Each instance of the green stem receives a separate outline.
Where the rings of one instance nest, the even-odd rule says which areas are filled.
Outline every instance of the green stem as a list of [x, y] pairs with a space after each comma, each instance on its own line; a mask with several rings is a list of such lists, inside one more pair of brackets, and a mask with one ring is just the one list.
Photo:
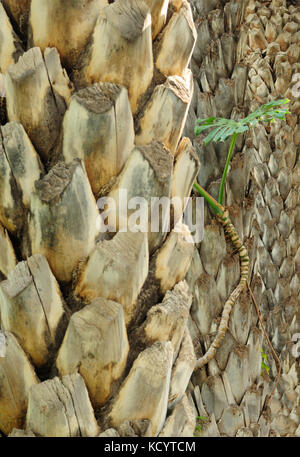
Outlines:
[[238, 135], [238, 133], [234, 133], [231, 140], [230, 147], [228, 153], [226, 162], [222, 177], [219, 193], [218, 200], [219, 204], [224, 205], [224, 193], [227, 175], [229, 166], [235, 146]]
[[194, 183], [194, 187], [199, 193], [207, 202], [213, 209], [217, 214], [223, 214], [224, 210], [224, 207], [221, 205], [209, 194], [196, 182]]

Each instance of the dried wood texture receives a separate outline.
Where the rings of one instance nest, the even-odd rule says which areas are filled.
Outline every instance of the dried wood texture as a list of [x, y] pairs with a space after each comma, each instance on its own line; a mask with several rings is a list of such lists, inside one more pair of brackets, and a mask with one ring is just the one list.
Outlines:
[[30, 47], [36, 46], [40, 47], [43, 51], [48, 47], [56, 47], [61, 57], [63, 65], [71, 69], [78, 61], [80, 55], [87, 45], [90, 39], [100, 11], [104, 7], [108, 4], [108, 0], [89, 0], [83, 4], [81, 0], [32, 0], [30, 8], [30, 17], [29, 21], [30, 31]]
[[78, 371], [84, 379], [90, 394], [91, 400], [94, 406], [103, 406], [112, 394], [114, 386], [122, 375], [126, 366], [127, 357], [129, 348], [122, 306], [115, 302], [101, 298], [98, 298], [83, 309], [72, 316], [57, 358], [56, 365], [61, 376]]
[[12, 20], [16, 27], [18, 32], [20, 33], [22, 37], [26, 37], [27, 32], [28, 20], [30, 6], [31, 0], [24, 0], [20, 1], [16, 0], [3, 0], [2, 3], [7, 13]]
[[[200, 170], [200, 162], [196, 152], [192, 145], [191, 141], [187, 138], [183, 138], [178, 146], [175, 157], [172, 179], [172, 183], [171, 198], [179, 198], [181, 201], [181, 205], [174, 207], [174, 222], [179, 221], [186, 207], [187, 201], [184, 199], [190, 197], [192, 188]], [[185, 177], [183, 177], [183, 169]]]
[[85, 59], [81, 77], [82, 81], [89, 84], [100, 81], [107, 81], [123, 85], [128, 88], [129, 97], [133, 114], [137, 112], [139, 98], [145, 93], [151, 82], [153, 74], [153, 60], [151, 26], [151, 15], [148, 6], [143, 2], [135, 0], [117, 0], [101, 11], [94, 32], [90, 48]]
[[182, 134], [193, 92], [193, 81], [191, 72], [187, 69], [183, 77], [175, 76], [168, 77], [165, 83], [160, 85], [156, 86], [150, 99], [145, 106], [143, 111], [140, 116], [136, 138], [136, 145], [142, 145], [147, 144], [153, 141], [159, 141], [174, 154], [177, 148], [180, 138]]
[[40, 255], [36, 255], [23, 262], [19, 263], [14, 270], [8, 274], [8, 279], [0, 283], [0, 300], [1, 324], [4, 330], [11, 332], [17, 336], [23, 348], [30, 356], [34, 364], [38, 367], [46, 364], [51, 358], [51, 352], [56, 349], [57, 345], [58, 331], [63, 318], [64, 312], [61, 296], [58, 285], [45, 258]]
[[159, 41], [156, 59], [156, 66], [160, 72], [167, 76], [178, 75], [182, 77], [189, 64], [194, 48], [197, 36], [195, 26], [192, 18], [192, 14], [190, 6], [188, 2], [184, 1], [182, 6], [179, 11], [173, 14], [168, 24], [165, 28]]
[[148, 345], [152, 344], [156, 341], [170, 341], [172, 344], [174, 353], [173, 356], [173, 362], [174, 362], [178, 354], [185, 329], [187, 321], [192, 300], [192, 298], [188, 291], [188, 288], [186, 282], [180, 282], [175, 286], [173, 290], [167, 292], [162, 303], [152, 307], [148, 313], [145, 321], [140, 330], [143, 334], [142, 338], [146, 340]]
[[[147, 233], [126, 233], [118, 232], [112, 240], [99, 242], [88, 258], [87, 263], [82, 266], [75, 290], [75, 294], [81, 297], [88, 302], [100, 296], [117, 302], [123, 305], [126, 324], [128, 324], [136, 312], [135, 308], [137, 298], [146, 279], [148, 274], [148, 268], [149, 258]], [[115, 286], [117, 281], [118, 287]]]
[[34, 183], [42, 177], [43, 169], [40, 159], [31, 142], [22, 125], [16, 122], [11, 122], [2, 127], [1, 126], [2, 141], [3, 147], [15, 182], [20, 190], [24, 207], [29, 207], [31, 195], [34, 190]]
[[20, 189], [18, 187], [8, 160], [3, 143], [1, 134], [0, 141], [0, 190], [1, 194], [0, 209], [0, 222], [7, 230], [15, 234], [20, 232], [23, 224], [24, 209], [22, 205], [22, 197]]
[[15, 63], [19, 57], [23, 52], [21, 41], [15, 33], [13, 29], [9, 19], [2, 4], [0, 4], [0, 72], [5, 73], [9, 66]]
[[[6, 74], [6, 89], [7, 111], [9, 120], [20, 122], [23, 126], [37, 150], [44, 160], [48, 159], [50, 154], [56, 143], [60, 131], [61, 123], [71, 91], [67, 74], [61, 67], [58, 55], [55, 49], [47, 50], [43, 57], [40, 48], [35, 47], [26, 52], [18, 61], [16, 64], [10, 67]], [[53, 82], [52, 75], [58, 79], [58, 87], [57, 91]]]
[[134, 136], [133, 121], [127, 91], [124, 87], [109, 83], [99, 83], [75, 93], [71, 100], [70, 105], [65, 115], [63, 123], [63, 153], [64, 159], [68, 163], [77, 158], [84, 160], [85, 166], [94, 194], [98, 194], [101, 188], [113, 177], [118, 175], [122, 169], [133, 148], [134, 142]]
[[[163, 212], [164, 221], [158, 212], [159, 198], [168, 205], [170, 201], [165, 201], [163, 197], [170, 198], [171, 186], [171, 178], [173, 158], [169, 151], [160, 143], [156, 142], [144, 146], [136, 146], [133, 150], [123, 170], [120, 174], [115, 184], [109, 194], [109, 197], [114, 200], [115, 204], [112, 209], [116, 208], [118, 216], [117, 221], [117, 229], [122, 230], [129, 227], [132, 231], [137, 223], [141, 231], [148, 232], [149, 250], [150, 254], [161, 245], [166, 236], [166, 228], [168, 212]], [[125, 198], [132, 202], [133, 209], [124, 208], [124, 204]], [[140, 202], [137, 197], [141, 197], [147, 201], [147, 208]], [[135, 213], [134, 208], [140, 211]], [[156, 219], [161, 224], [155, 223]], [[109, 209], [106, 214], [109, 215]], [[138, 220], [140, 216], [142, 220]]]
[[0, 402], [0, 428], [3, 433], [8, 434], [15, 428], [20, 428], [23, 426], [27, 408], [29, 390], [31, 386], [38, 384], [38, 379], [29, 361], [14, 335], [8, 332], [1, 333], [1, 342], [5, 337], [5, 345], [6, 349], [5, 357], [0, 357], [0, 387], [1, 391]]
[[[157, 436], [162, 427], [166, 417], [169, 387], [171, 373], [173, 354], [172, 344], [169, 342], [157, 342], [141, 353], [135, 361], [116, 398], [110, 416], [113, 426], [119, 426], [126, 420], [132, 421], [142, 419], [147, 419], [151, 420], [152, 424], [151, 436]], [[151, 378], [151, 383], [148, 382]]]
[[173, 409], [176, 404], [181, 400], [185, 393], [196, 363], [196, 357], [192, 340], [190, 333], [186, 326], [183, 336], [178, 356], [173, 366], [170, 384], [170, 388], [168, 404], [168, 410]]
[[99, 430], [89, 398], [87, 390], [82, 378], [78, 373], [70, 376], [64, 376], [61, 380], [56, 377], [41, 383], [31, 388], [29, 394], [28, 407], [26, 419], [26, 425], [33, 433], [43, 437], [92, 437], [97, 436]]
[[161, 31], [163, 28], [166, 22], [169, 3], [169, 0], [144, 0], [144, 1], [149, 7], [151, 12], [152, 22], [152, 39], [154, 40]]
[[194, 250], [194, 245], [193, 240], [188, 228], [183, 224], [179, 225], [173, 230], [171, 232], [153, 260], [154, 262], [154, 268], [153, 268], [155, 280], [159, 283], [161, 294], [165, 294], [168, 290], [172, 290], [174, 286], [185, 278], [191, 262]]
[[11, 241], [7, 231], [0, 223], [0, 271], [3, 275], [7, 277], [10, 271], [11, 271], [16, 267], [17, 261], [14, 249]]
[[[285, 122], [268, 126], [258, 126], [245, 138], [240, 138], [227, 180], [227, 200], [234, 223], [248, 250], [250, 259], [249, 270], [252, 277], [251, 286], [264, 318], [264, 324], [282, 364], [282, 376], [269, 409], [263, 412], [266, 397], [273, 389], [276, 376], [276, 363], [265, 344], [249, 294], [243, 292], [233, 309], [229, 324], [229, 330], [216, 354], [215, 359], [209, 362], [206, 373], [201, 369], [193, 375], [193, 385], [203, 385], [203, 377], [210, 376], [201, 393], [195, 388], [195, 395], [200, 414], [210, 415], [207, 425], [203, 424], [200, 436], [292, 436], [297, 435], [298, 422], [295, 418], [296, 400], [291, 400], [288, 406], [283, 392], [287, 389], [291, 399], [296, 397], [299, 387], [299, 378], [293, 374], [297, 363], [292, 354], [290, 339], [299, 327], [297, 308], [299, 300], [299, 284], [295, 274], [295, 257], [299, 242], [297, 217], [299, 202], [294, 198], [293, 185], [298, 187], [298, 180], [293, 178], [297, 174], [298, 162], [295, 153], [298, 144], [297, 127], [299, 110], [297, 98], [298, 91], [295, 73], [299, 73], [295, 43], [299, 43], [299, 8], [283, 0], [268, 2], [252, 1], [238, 2], [233, 0], [213, 11], [216, 3], [190, 0], [198, 28], [198, 37], [192, 61], [196, 88], [186, 129], [199, 155], [202, 165], [198, 180], [213, 192], [217, 192], [217, 182], [224, 165], [228, 144], [217, 144], [204, 148], [201, 144], [203, 137], [194, 139], [193, 124], [197, 117], [222, 116], [234, 118], [248, 113], [270, 100], [288, 97], [291, 101], [289, 106], [291, 113]], [[219, 237], [216, 245], [209, 213], [206, 213], [206, 235], [200, 247], [201, 262], [193, 263], [194, 274], [196, 269], [195, 294], [192, 313], [200, 331], [200, 338], [206, 351], [212, 342], [219, 323], [216, 319], [220, 311], [220, 300], [226, 299], [237, 283], [239, 272], [236, 255], [230, 259]], [[267, 354], [270, 378], [261, 374], [261, 346]], [[215, 287], [214, 293], [208, 291]]]
[[196, 425], [196, 416], [197, 412], [191, 403], [187, 395], [184, 395], [180, 402], [175, 406], [171, 413], [168, 417], [162, 430], [158, 436], [163, 438], [170, 437], [191, 437], [194, 433]]
[[71, 281], [72, 273], [79, 261], [89, 255], [95, 244], [95, 239], [98, 233], [98, 210], [83, 163], [76, 159], [69, 166], [61, 162], [54, 166], [46, 176], [35, 184], [36, 189], [31, 198], [28, 237], [29, 248], [32, 254], [40, 253], [46, 257], [56, 278], [61, 281]]

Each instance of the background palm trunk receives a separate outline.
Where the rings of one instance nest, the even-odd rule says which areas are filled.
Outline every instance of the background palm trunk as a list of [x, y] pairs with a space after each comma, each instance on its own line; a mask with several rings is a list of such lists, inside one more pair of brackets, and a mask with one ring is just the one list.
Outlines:
[[[291, 338], [299, 329], [299, 153], [298, 101], [292, 97], [290, 82], [299, 69], [299, 9], [282, 1], [269, 2], [193, 0], [116, 0], [90, 0], [83, 9], [80, 1], [30, 0], [17, 9], [15, 0], [2, 0], [0, 7], [0, 72], [6, 75], [6, 100], [1, 102], [0, 169], [0, 270], [3, 280], [0, 286], [1, 341], [5, 341], [6, 357], [0, 359], [0, 431], [13, 436], [193, 436], [197, 415], [206, 417], [197, 433], [204, 436], [250, 436], [299, 435], [299, 363], [293, 356]], [[283, 365], [283, 375], [269, 410], [263, 409], [265, 399], [272, 389], [277, 369], [264, 340], [250, 296], [246, 291], [235, 305], [224, 342], [209, 365], [193, 373], [195, 363], [213, 339], [224, 303], [239, 280], [239, 257], [229, 249], [221, 229], [206, 207], [204, 240], [197, 248], [188, 242], [189, 231], [151, 234], [118, 233], [114, 236], [98, 237], [98, 196], [116, 197], [120, 188], [126, 189], [129, 196], [188, 197], [195, 178], [216, 197], [229, 144], [204, 147], [194, 133], [195, 118], [213, 115], [239, 117], [266, 100], [289, 96], [292, 112], [286, 125], [274, 124], [268, 132], [262, 125], [238, 142], [227, 184], [226, 199], [231, 218], [249, 251], [251, 262], [251, 285], [261, 309], [269, 335]], [[261, 375], [261, 347], [267, 354], [271, 373]]]
[[[299, 436], [299, 360], [294, 352], [292, 338], [299, 330], [299, 272], [298, 261], [300, 241], [299, 220], [299, 99], [294, 87], [299, 68], [299, 39], [293, 34], [299, 30], [299, 7], [285, 1], [256, 2], [246, 1], [217, 2], [191, 1], [195, 21], [198, 26], [198, 37], [191, 65], [195, 79], [194, 95], [185, 130], [197, 151], [202, 165], [198, 179], [216, 197], [228, 145], [218, 144], [204, 148], [200, 138], [194, 138], [193, 127], [197, 117], [220, 116], [244, 116], [261, 104], [276, 98], [290, 98], [290, 114], [286, 122], [257, 127], [241, 140], [236, 150], [227, 182], [226, 199], [232, 219], [241, 237], [249, 248], [252, 273], [251, 285], [264, 318], [264, 324], [282, 364], [282, 377], [269, 409], [263, 410], [266, 393], [272, 389], [276, 375], [276, 365], [260, 329], [249, 293], [245, 293], [233, 310], [227, 335], [213, 362], [192, 377], [191, 387], [201, 415], [210, 414], [211, 424], [203, 424], [199, 435], [210, 436], [222, 435], [235, 436]], [[214, 333], [219, 310], [217, 305], [207, 320], [203, 319], [211, 310], [211, 303], [221, 303], [237, 281], [238, 267], [238, 256], [227, 250], [211, 215], [207, 212], [206, 234], [193, 263], [195, 268], [190, 275], [194, 289], [194, 299], [191, 312], [193, 323], [201, 333], [199, 351], [208, 347]], [[261, 376], [260, 362], [254, 358], [254, 346], [263, 348], [271, 368], [268, 377], [266, 372]], [[216, 245], [215, 252], [211, 250], [212, 239]]]

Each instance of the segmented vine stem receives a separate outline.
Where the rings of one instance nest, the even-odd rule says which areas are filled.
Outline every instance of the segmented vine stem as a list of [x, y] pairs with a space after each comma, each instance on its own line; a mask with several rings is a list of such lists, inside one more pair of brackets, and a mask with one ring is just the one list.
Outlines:
[[201, 368], [214, 358], [217, 350], [220, 346], [228, 329], [228, 325], [231, 312], [233, 306], [247, 285], [249, 273], [249, 258], [247, 250], [241, 241], [234, 226], [231, 221], [227, 210], [224, 210], [222, 214], [217, 216], [218, 221], [222, 224], [225, 233], [231, 240], [233, 246], [239, 254], [241, 266], [240, 281], [238, 285], [230, 295], [225, 304], [222, 314], [221, 320], [217, 334], [210, 347], [203, 357], [200, 358], [196, 363], [195, 370]]
[[230, 145], [227, 157], [226, 162], [223, 173], [220, 187], [219, 191], [218, 202], [222, 205], [224, 205], [224, 194], [226, 181], [228, 170], [230, 163], [234, 150], [238, 135], [238, 133], [234, 133], [231, 139]]

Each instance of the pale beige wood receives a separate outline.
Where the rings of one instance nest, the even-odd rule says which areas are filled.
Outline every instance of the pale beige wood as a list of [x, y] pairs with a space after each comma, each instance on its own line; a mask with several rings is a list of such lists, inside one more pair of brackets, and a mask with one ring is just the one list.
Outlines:
[[22, 45], [20, 40], [15, 33], [13, 29], [9, 19], [4, 9], [2, 4], [0, 2], [0, 72], [5, 73], [9, 66], [15, 63], [23, 52]]
[[103, 297], [117, 302], [123, 305], [126, 324], [128, 324], [135, 313], [136, 300], [147, 277], [149, 259], [147, 233], [140, 233], [120, 232], [110, 241], [105, 240], [98, 243], [96, 247], [92, 252], [89, 257], [86, 264], [82, 266], [74, 293], [89, 302], [97, 297]]
[[175, 8], [175, 10], [179, 10], [181, 8], [183, 1], [184, 0], [170, 0], [170, 6], [171, 6]]
[[168, 405], [168, 409], [172, 409], [182, 398], [186, 390], [195, 366], [196, 362], [196, 357], [192, 340], [190, 333], [186, 326], [182, 340], [179, 353], [172, 370], [169, 398]]
[[166, 22], [169, 3], [169, 0], [144, 0], [145, 2], [149, 7], [151, 12], [152, 22], [152, 39], [154, 40], [161, 31], [163, 28]]
[[65, 376], [61, 380], [57, 377], [43, 382], [31, 388], [29, 394], [28, 407], [26, 419], [26, 424], [29, 429], [38, 436], [47, 437], [74, 437], [78, 436], [87, 437], [92, 437], [97, 436], [99, 430], [89, 398], [87, 390], [82, 377], [77, 373], [70, 376]]
[[108, 399], [111, 396], [113, 387], [122, 375], [126, 366], [127, 357], [129, 348], [122, 306], [115, 302], [103, 298], [99, 298], [72, 316], [57, 358], [56, 365], [61, 376], [78, 371], [84, 379], [90, 394], [91, 400], [94, 406], [102, 406]]
[[39, 254], [28, 259], [27, 262], [20, 262], [13, 271], [9, 272], [8, 279], [0, 283], [0, 306], [2, 327], [17, 336], [24, 350], [29, 354], [35, 365], [39, 367], [46, 364], [49, 360], [51, 353], [57, 345], [58, 328], [62, 321], [64, 313], [62, 301], [58, 285], [53, 275], [45, 258]]
[[244, 426], [244, 419], [243, 412], [241, 408], [235, 405], [230, 405], [224, 410], [223, 414], [218, 423], [218, 427], [221, 433], [225, 434], [227, 436], [235, 436], [238, 430], [239, 429]]
[[113, 438], [120, 437], [119, 433], [114, 428], [111, 428], [107, 429], [103, 432], [98, 435], [98, 437], [109, 438]]
[[17, 31], [24, 37], [26, 36], [27, 32], [28, 18], [31, 0], [3, 0], [2, 3], [8, 14], [14, 21], [17, 27]]
[[172, 230], [168, 237], [160, 249], [155, 257], [154, 264], [154, 276], [156, 281], [158, 281], [161, 294], [164, 294], [169, 290], [173, 289], [176, 284], [184, 279], [190, 266], [195, 247], [193, 240], [188, 228], [183, 224], [178, 224], [177, 229]]
[[[183, 138], [180, 143], [176, 151], [173, 174], [172, 179], [172, 197], [179, 197], [182, 199], [190, 196], [194, 182], [200, 170], [200, 162], [190, 139], [188, 138]], [[181, 172], [181, 178], [183, 171], [185, 174], [184, 178], [182, 178], [180, 183], [179, 175]]]
[[32, 0], [31, 2], [29, 23], [31, 32], [30, 47], [37, 46], [44, 50], [48, 46], [57, 48], [61, 57], [64, 66], [71, 68], [78, 63], [78, 58], [80, 54], [87, 46], [91, 36], [100, 11], [104, 7], [108, 4], [108, 0], [90, 0], [84, 3], [80, 0]]
[[85, 166], [94, 194], [97, 195], [102, 187], [113, 177], [120, 173], [134, 146], [134, 134], [133, 121], [127, 91], [124, 87], [109, 83], [99, 83], [81, 90], [73, 95], [70, 105], [65, 115], [63, 123], [63, 155], [67, 164], [75, 158], [84, 159]]
[[195, 150], [192, 145], [191, 141], [187, 138], [183, 138], [178, 147], [176, 152], [172, 180], [171, 198], [178, 198], [182, 201], [181, 208], [174, 207], [174, 219], [175, 223], [179, 220], [186, 207], [186, 201], [183, 199], [190, 197], [192, 188], [200, 170], [200, 163]]
[[[53, 68], [54, 59], [52, 57], [50, 66], [52, 75], [56, 73], [61, 75], [58, 91], [50, 82], [47, 64], [50, 60], [50, 56], [43, 58], [40, 48], [35, 47], [26, 52], [18, 61], [16, 64], [11, 66], [6, 74], [6, 88], [7, 110], [9, 121], [16, 121], [21, 122], [37, 150], [44, 160], [47, 160], [57, 141], [60, 131], [62, 118], [66, 109], [66, 104], [70, 95], [69, 80], [66, 73], [63, 74], [58, 57], [56, 60], [56, 69]], [[64, 85], [64, 91], [60, 86]], [[58, 51], [51, 51], [54, 53]]]
[[12, 271], [16, 267], [17, 261], [13, 246], [9, 237], [7, 230], [0, 224], [0, 271], [3, 275], [7, 277], [10, 271]]
[[[156, 199], [161, 199], [163, 206], [169, 204], [169, 200], [164, 200], [164, 197], [170, 198], [173, 157], [169, 152], [161, 143], [155, 142], [144, 146], [136, 146], [133, 150], [123, 170], [119, 176], [109, 195], [115, 202], [117, 213], [117, 229], [134, 230], [134, 225], [139, 224], [141, 231], [148, 231], [149, 250], [150, 254], [161, 245], [166, 236], [168, 227], [162, 227], [167, 224], [168, 210], [159, 218], [162, 223], [159, 228], [155, 223], [155, 214], [159, 220], [158, 208], [159, 201]], [[137, 211], [142, 212], [144, 222], [139, 222], [135, 216], [135, 211], [129, 207], [127, 212], [123, 210], [126, 191], [128, 202], [138, 196], [143, 198], [148, 206], [148, 217], [148, 221], [146, 216], [147, 210], [142, 204], [137, 203]]]
[[135, 325], [140, 325], [145, 321], [145, 316], [154, 303], [158, 303], [162, 301], [166, 292], [174, 287], [178, 283], [184, 280], [188, 273], [195, 249], [192, 237], [188, 228], [184, 225], [177, 231], [173, 229], [163, 244], [150, 259], [149, 270], [149, 274], [140, 294], [138, 298], [136, 309], [136, 314], [134, 317]]
[[149, 419], [152, 423], [152, 427], [151, 436], [157, 436], [162, 428], [165, 420], [166, 415], [173, 356], [173, 348], [170, 342], [157, 342], [139, 354], [122, 386], [114, 403], [110, 415], [111, 422], [114, 427], [118, 427], [126, 420], [133, 421], [141, 419]]
[[217, 289], [216, 282], [213, 276], [209, 276], [205, 272], [200, 275], [195, 284], [194, 291], [194, 295], [195, 299], [193, 303], [192, 310], [191, 314], [198, 328], [202, 335], [206, 335], [210, 333], [211, 329], [211, 324], [214, 318], [218, 316], [222, 309], [222, 303]]
[[184, 77], [174, 76], [169, 77], [164, 84], [156, 86], [150, 99], [147, 103], [139, 120], [139, 127], [137, 131], [136, 140], [136, 145], [142, 145], [156, 141], [161, 141], [174, 155], [177, 148], [185, 123], [193, 92], [193, 79], [190, 70], [186, 70]]
[[57, 106], [58, 111], [64, 113], [65, 111], [65, 105], [69, 106], [70, 99], [72, 94], [74, 90], [74, 85], [69, 79], [67, 71], [62, 66], [60, 59], [60, 55], [57, 49], [48, 47], [44, 51], [44, 59], [47, 72], [49, 80]]
[[196, 416], [193, 411], [190, 404], [189, 399], [185, 393], [180, 401], [176, 406], [170, 415], [167, 419], [161, 432], [158, 436], [163, 438], [170, 437], [189, 437], [194, 436], [194, 434], [196, 423]]
[[[249, 374], [249, 379], [250, 385], [256, 380], [261, 373], [261, 350], [263, 342], [263, 334], [262, 330], [256, 327], [252, 327], [250, 331], [247, 343], [248, 354]], [[232, 385], [232, 387], [234, 396], [236, 397], [236, 394]], [[231, 382], [231, 379], [228, 372], [227, 374]], [[246, 388], [244, 388], [245, 393]]]
[[32, 195], [30, 207], [30, 212], [28, 232], [28, 241], [32, 254], [40, 253], [46, 257], [56, 278], [61, 281], [71, 281], [73, 271], [81, 259], [87, 257], [95, 245], [95, 239], [99, 231], [98, 222], [99, 214], [96, 202], [91, 189], [83, 163], [75, 159], [71, 164], [67, 165], [61, 162], [54, 166], [46, 176], [35, 184], [36, 190]]
[[228, 406], [228, 402], [222, 380], [218, 374], [214, 376], [209, 376], [204, 382], [201, 387], [201, 395], [204, 406], [206, 410], [209, 415], [213, 413], [217, 421], [220, 419], [224, 411]]
[[[228, 377], [231, 387], [233, 395], [237, 404], [239, 404], [246, 390], [252, 383], [248, 373], [253, 373], [249, 371], [249, 347], [245, 346], [238, 346], [230, 353], [227, 365], [225, 371]], [[260, 351], [259, 349], [258, 355]]]
[[151, 16], [149, 8], [144, 2], [133, 0], [117, 0], [101, 11], [94, 31], [90, 50], [88, 50], [84, 62], [81, 77], [82, 83], [89, 84], [100, 81], [117, 83], [127, 87], [133, 114], [137, 112], [139, 98], [145, 93], [151, 82], [153, 74], [153, 56], [152, 49]]
[[28, 430], [18, 429], [14, 428], [10, 434], [9, 433], [8, 437], [14, 437], [12, 438], [20, 437], [25, 438], [34, 437], [36, 436], [32, 432]]
[[29, 389], [33, 385], [37, 384], [39, 381], [29, 361], [14, 335], [8, 332], [4, 333], [0, 332], [1, 342], [5, 336], [5, 357], [0, 357], [0, 387], [1, 391], [0, 402], [0, 428], [3, 433], [8, 434], [15, 428], [22, 428], [26, 413]]
[[174, 13], [164, 30], [159, 42], [156, 60], [156, 66], [160, 72], [167, 76], [177, 75], [182, 77], [189, 64], [194, 48], [196, 42], [197, 34], [192, 15], [191, 8], [188, 1], [184, 1], [179, 11]]
[[10, 166], [13, 177], [22, 195], [22, 202], [25, 207], [29, 207], [31, 195], [34, 190], [34, 183], [42, 177], [43, 169], [40, 159], [22, 125], [16, 122], [11, 122], [1, 127], [2, 141], [6, 156]]
[[69, 376], [63, 376], [61, 380], [63, 384], [69, 391], [71, 395], [78, 424], [80, 435], [82, 437], [94, 437], [98, 435], [99, 431], [99, 427], [97, 423], [89, 396], [89, 394], [82, 377], [78, 372], [74, 374]]
[[5, 75], [0, 72], [0, 97], [5, 98]]
[[146, 320], [140, 330], [140, 333], [148, 345], [152, 344], [156, 341], [171, 341], [173, 348], [173, 362], [174, 362], [178, 354], [185, 329], [192, 301], [192, 297], [189, 293], [188, 287], [186, 282], [181, 282], [175, 286], [173, 290], [167, 292], [162, 303], [152, 307], [148, 313]]
[[8, 160], [3, 144], [2, 137], [0, 137], [0, 193], [1, 197], [0, 204], [0, 223], [10, 232], [14, 234], [20, 233], [23, 223], [24, 209], [22, 205], [22, 197], [20, 189], [18, 187]]

